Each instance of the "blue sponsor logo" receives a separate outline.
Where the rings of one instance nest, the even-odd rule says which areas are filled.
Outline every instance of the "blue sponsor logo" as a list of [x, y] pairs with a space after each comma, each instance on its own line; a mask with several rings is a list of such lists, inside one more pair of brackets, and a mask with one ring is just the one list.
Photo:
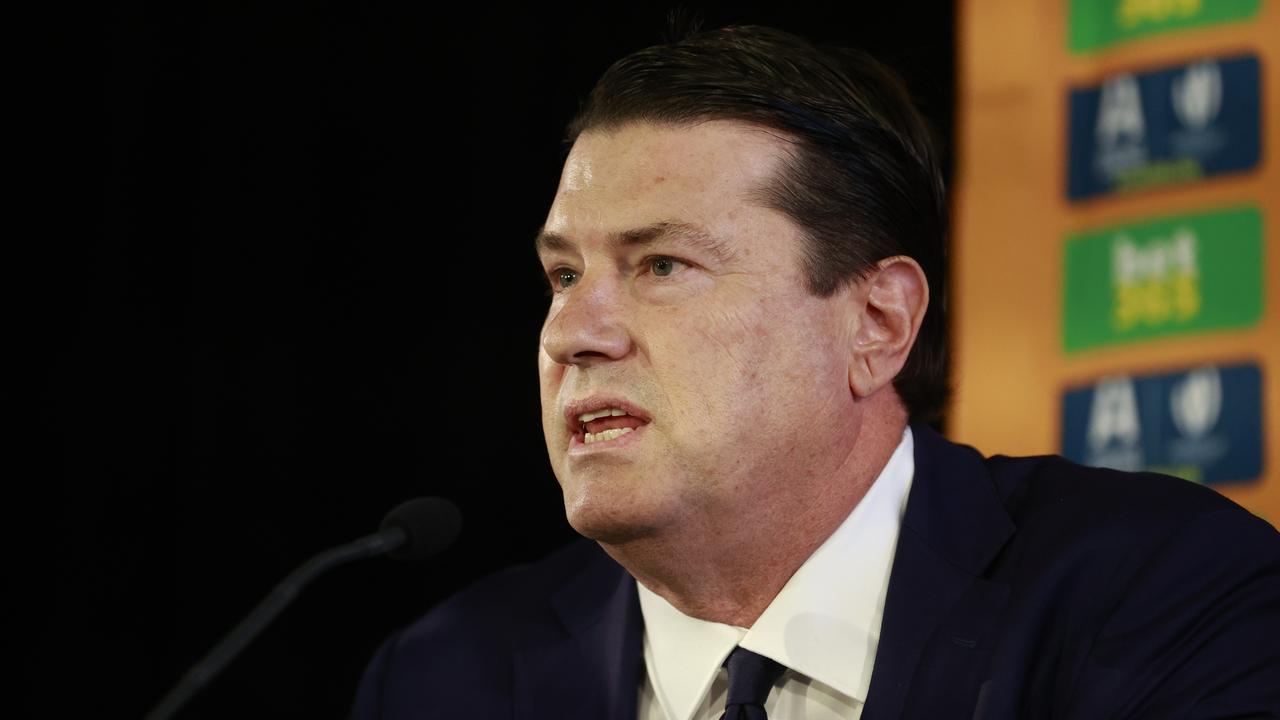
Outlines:
[[1062, 454], [1082, 464], [1126, 470], [1147, 470], [1167, 473], [1206, 484], [1258, 480], [1262, 472], [1262, 443], [1261, 372], [1254, 363], [1225, 367], [1207, 366], [1177, 373], [1142, 376], [1119, 375], [1106, 378], [1089, 387], [1065, 392], [1062, 405]]
[[1202, 60], [1191, 64], [1140, 74], [1123, 73], [1111, 76], [1102, 85], [1071, 90], [1069, 116], [1068, 197], [1073, 200], [1148, 187], [1192, 181], [1214, 175], [1247, 170], [1256, 166], [1260, 157], [1260, 77], [1258, 57], [1247, 55], [1227, 58]]

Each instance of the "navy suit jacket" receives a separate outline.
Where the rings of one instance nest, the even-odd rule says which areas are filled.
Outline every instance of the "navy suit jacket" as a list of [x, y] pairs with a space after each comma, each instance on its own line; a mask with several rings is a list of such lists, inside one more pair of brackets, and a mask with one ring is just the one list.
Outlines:
[[[1280, 718], [1280, 537], [1274, 528], [1209, 489], [1168, 477], [1084, 468], [1057, 457], [984, 458], [974, 449], [950, 443], [925, 426], [914, 426], [915, 473], [891, 572], [881, 633], [863, 720], [971, 718]], [[642, 621], [634, 579], [594, 544], [584, 539], [535, 564], [497, 573], [455, 596], [385, 642], [370, 663], [357, 693], [354, 715], [357, 719], [458, 718], [634, 719], [642, 673]]]

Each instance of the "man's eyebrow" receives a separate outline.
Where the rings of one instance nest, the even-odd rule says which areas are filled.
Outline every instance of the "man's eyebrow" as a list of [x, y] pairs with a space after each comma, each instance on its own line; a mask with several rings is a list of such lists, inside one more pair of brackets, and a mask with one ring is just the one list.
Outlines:
[[[665, 221], [619, 232], [609, 237], [608, 242], [615, 247], [643, 247], [665, 239], [687, 247], [706, 251], [722, 262], [728, 262], [736, 258], [736, 253], [730, 245], [721, 239], [692, 224], [674, 221]], [[566, 236], [543, 229], [539, 231], [535, 239], [535, 248], [539, 254], [552, 251], [570, 250], [574, 245]]]

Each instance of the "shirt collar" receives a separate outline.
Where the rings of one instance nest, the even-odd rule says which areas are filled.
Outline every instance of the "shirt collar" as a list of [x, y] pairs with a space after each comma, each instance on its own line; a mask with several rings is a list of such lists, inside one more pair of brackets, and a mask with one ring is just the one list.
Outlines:
[[866, 701], [878, 640], [892, 560], [914, 470], [913, 436], [907, 427], [897, 448], [867, 493], [834, 533], [804, 562], [749, 630], [689, 617], [641, 584], [637, 584], [645, 629], [646, 662], [651, 683], [662, 705], [678, 720], [692, 717], [728, 654], [737, 644], [773, 659], [860, 702]]

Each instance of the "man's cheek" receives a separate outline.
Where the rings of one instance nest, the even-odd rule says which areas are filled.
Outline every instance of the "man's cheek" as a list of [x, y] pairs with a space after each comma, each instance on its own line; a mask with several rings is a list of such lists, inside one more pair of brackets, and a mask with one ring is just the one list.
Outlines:
[[757, 376], [760, 362], [764, 359], [757, 348], [764, 335], [764, 329], [759, 322], [740, 313], [718, 311], [708, 314], [704, 321], [688, 328], [684, 336], [691, 338], [688, 349], [700, 359], [699, 368], [704, 374], [727, 379], [738, 378], [749, 382]]

